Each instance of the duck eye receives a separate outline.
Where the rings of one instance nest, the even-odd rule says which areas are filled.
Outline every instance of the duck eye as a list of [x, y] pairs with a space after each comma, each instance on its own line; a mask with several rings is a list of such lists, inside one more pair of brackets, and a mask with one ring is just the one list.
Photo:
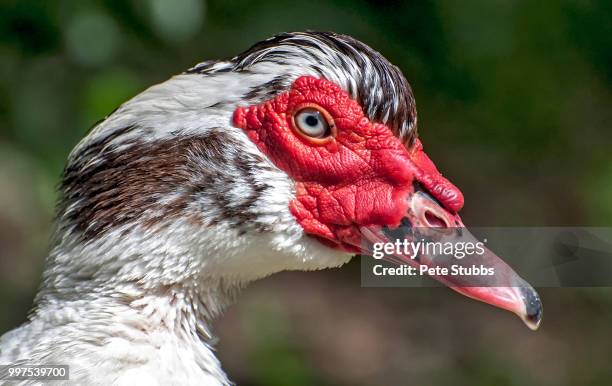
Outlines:
[[328, 137], [332, 134], [330, 124], [322, 112], [318, 109], [311, 107], [307, 107], [300, 110], [294, 115], [295, 125], [303, 134], [309, 137], [320, 139]]

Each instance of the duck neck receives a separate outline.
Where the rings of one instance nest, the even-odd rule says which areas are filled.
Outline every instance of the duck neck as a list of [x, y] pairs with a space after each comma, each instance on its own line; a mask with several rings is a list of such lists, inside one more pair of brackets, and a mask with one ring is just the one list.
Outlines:
[[171, 333], [193, 335], [204, 341], [208, 341], [211, 337], [209, 323], [224, 310], [235, 298], [239, 285], [226, 280], [207, 277], [191, 277], [175, 282], [148, 284], [141, 278], [132, 278], [119, 275], [111, 278], [109, 274], [99, 275], [68, 269], [46, 269], [44, 276], [44, 280], [35, 300], [35, 313], [52, 308], [69, 308], [83, 310], [113, 310], [107, 313], [99, 312], [78, 314], [85, 319], [90, 315], [98, 321], [103, 314], [109, 316], [127, 314], [142, 320], [143, 325], [157, 331], [161, 329]]
[[[180, 363], [192, 367], [216, 379], [227, 380], [212, 350], [213, 338], [209, 324], [234, 298], [239, 286], [226, 280], [203, 276], [199, 270], [191, 270], [188, 275], [184, 266], [168, 266], [167, 270], [177, 269], [177, 273], [168, 275], [166, 280], [155, 280], [157, 267], [146, 265], [154, 259], [147, 256], [133, 256], [148, 268], [126, 274], [125, 267], [130, 265], [130, 261], [123, 260], [121, 265], [110, 256], [87, 256], [75, 255], [75, 251], [61, 252], [56, 248], [48, 258], [42, 286], [37, 296], [32, 319], [42, 319], [47, 327], [60, 329], [69, 324], [81, 330], [82, 334], [75, 333], [76, 341], [81, 335], [84, 344], [89, 344], [92, 336], [101, 337], [96, 344], [102, 346], [112, 341], [132, 347], [137, 344], [152, 353], [172, 350], [177, 351], [173, 358], [194, 358], [191, 364]], [[83, 261], [98, 262], [95, 266], [78, 264]]]

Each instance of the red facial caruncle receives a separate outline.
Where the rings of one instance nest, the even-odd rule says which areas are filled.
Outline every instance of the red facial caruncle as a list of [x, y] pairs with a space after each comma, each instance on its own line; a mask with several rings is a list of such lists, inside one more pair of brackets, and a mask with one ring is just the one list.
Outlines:
[[[289, 204], [290, 211], [307, 234], [316, 238], [326, 245], [352, 252], [368, 254], [370, 245], [398, 240], [415, 240], [411, 228], [442, 229], [454, 242], [472, 237], [463, 227], [458, 211], [463, 207], [463, 194], [439, 173], [417, 138], [408, 148], [387, 125], [369, 120], [365, 115], [361, 106], [337, 85], [325, 79], [304, 76], [297, 79], [288, 91], [258, 105], [236, 108], [232, 119], [236, 126], [245, 130], [248, 136], [273, 163], [295, 181], [296, 196]], [[541, 304], [537, 293], [506, 264], [487, 248], [481, 261], [498, 272], [494, 286], [450, 276], [434, 277], [460, 293], [519, 314], [530, 327], [536, 328], [541, 318]], [[390, 259], [413, 265], [439, 265], [425, 255], [416, 260], [408, 259], [403, 255], [392, 255]]]
[[[414, 190], [414, 183], [418, 182], [453, 215], [463, 206], [463, 197], [460, 191], [440, 174], [424, 152], [418, 139], [409, 151], [395, 135], [390, 128], [380, 123], [371, 122], [364, 114], [360, 105], [334, 83], [312, 77], [299, 77], [290, 90], [265, 103], [247, 108], [238, 108], [234, 115], [234, 123], [245, 130], [252, 141], [280, 168], [296, 181], [296, 197], [290, 204], [291, 212], [307, 233], [316, 236], [325, 242], [352, 251], [358, 251], [354, 244], [361, 236], [357, 227], [367, 225], [397, 226], [408, 210], [407, 196]], [[309, 138], [296, 126], [295, 114], [306, 108], [320, 109], [327, 118], [331, 131], [326, 138]]]

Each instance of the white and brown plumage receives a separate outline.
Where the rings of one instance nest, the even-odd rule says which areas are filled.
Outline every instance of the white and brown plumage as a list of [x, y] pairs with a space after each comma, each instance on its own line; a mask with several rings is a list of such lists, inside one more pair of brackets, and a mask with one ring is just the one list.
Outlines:
[[[85, 384], [231, 384], [211, 350], [208, 324], [231, 300], [236, 290], [249, 282], [283, 270], [310, 270], [341, 266], [359, 249], [356, 234], [372, 242], [378, 237], [389, 239], [406, 219], [412, 227], [436, 225], [450, 228], [462, 225], [456, 213], [461, 207], [462, 195], [427, 162], [416, 137], [416, 111], [411, 89], [400, 71], [372, 49], [350, 37], [329, 33], [285, 33], [257, 44], [229, 61], [206, 62], [151, 88], [125, 103], [98, 125], [71, 153], [63, 177], [54, 246], [48, 257], [44, 277], [29, 322], [3, 336], [0, 341], [0, 363], [70, 364], [72, 380]], [[363, 169], [341, 172], [346, 156], [338, 165], [321, 150], [330, 145], [321, 137], [293, 136], [296, 110], [276, 111], [291, 105], [291, 98], [311, 98], [304, 90], [337, 96], [352, 111], [346, 116], [325, 98], [316, 107], [335, 119], [332, 152], [351, 148]], [[455, 287], [460, 292], [514, 311], [537, 324], [542, 313], [537, 295], [510, 271], [508, 277], [516, 287], [477, 292]], [[339, 140], [347, 131], [354, 114], [363, 114], [359, 121], [361, 151]], [[315, 153], [322, 165], [293, 165]], [[384, 146], [373, 148], [368, 141], [388, 132]], [[282, 130], [278, 144], [270, 130]]]

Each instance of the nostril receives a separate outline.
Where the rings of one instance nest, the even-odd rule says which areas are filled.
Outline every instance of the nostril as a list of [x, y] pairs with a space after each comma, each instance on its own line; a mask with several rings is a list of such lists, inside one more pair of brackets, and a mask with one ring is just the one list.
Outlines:
[[425, 212], [425, 219], [428, 227], [448, 228], [449, 226], [445, 220], [432, 212], [428, 210], [426, 211]]

